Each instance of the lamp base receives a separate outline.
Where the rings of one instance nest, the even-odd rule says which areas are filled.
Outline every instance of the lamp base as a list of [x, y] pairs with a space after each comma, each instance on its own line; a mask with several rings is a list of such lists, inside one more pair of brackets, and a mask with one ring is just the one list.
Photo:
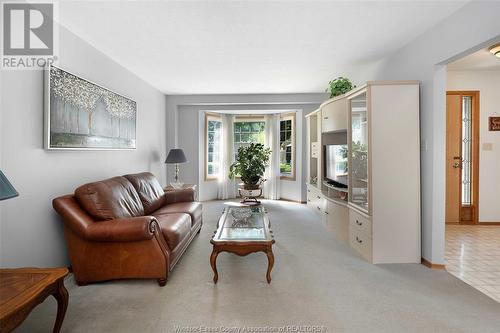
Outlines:
[[170, 182], [170, 185], [175, 189], [182, 189], [184, 184], [185, 183], [179, 182]]

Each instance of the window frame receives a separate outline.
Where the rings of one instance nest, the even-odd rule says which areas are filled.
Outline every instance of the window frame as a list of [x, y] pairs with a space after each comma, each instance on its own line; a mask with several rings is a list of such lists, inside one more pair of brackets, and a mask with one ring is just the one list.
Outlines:
[[296, 112], [291, 113], [280, 114], [280, 147], [281, 145], [281, 121], [291, 120], [292, 124], [291, 125], [291, 131], [292, 147], [291, 151], [292, 157], [291, 159], [292, 163], [292, 168], [291, 175], [284, 175], [280, 173], [280, 180], [295, 181], [296, 179]]
[[[234, 127], [234, 123], [241, 122], [264, 122], [265, 124], [265, 116], [261, 115], [235, 115], [233, 125]], [[236, 141], [234, 139], [235, 132], [233, 127], [233, 134], [232, 132], [233, 138], [233, 148], [234, 154], [237, 154], [237, 150], [235, 148]], [[235, 179], [240, 180], [242, 179], [239, 175], [235, 175]], [[265, 129], [264, 132], [265, 134]]]
[[[234, 123], [249, 122], [261, 122], [265, 123], [265, 117], [258, 115], [253, 116], [251, 115], [242, 115], [240, 116], [235, 116], [234, 121]], [[233, 134], [232, 132], [233, 138], [233, 149], [236, 155], [237, 151], [234, 146], [236, 144], [235, 135], [235, 131], [233, 127]], [[265, 134], [265, 129], [264, 132]]]
[[[208, 136], [208, 125], [209, 121], [218, 121], [222, 123], [222, 119], [221, 115], [213, 113], [205, 112], [205, 138], [204, 142], [205, 150], [204, 158], [205, 162], [204, 163], [204, 167], [205, 181], [213, 181], [218, 179], [218, 175], [209, 175], [208, 172], [208, 151], [209, 147]], [[221, 132], [222, 130], [222, 125], [221, 127]]]

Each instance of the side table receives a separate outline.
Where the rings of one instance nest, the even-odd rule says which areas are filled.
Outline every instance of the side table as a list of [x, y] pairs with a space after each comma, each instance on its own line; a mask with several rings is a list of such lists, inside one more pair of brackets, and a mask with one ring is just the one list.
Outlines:
[[0, 333], [10, 332], [20, 325], [30, 313], [34, 307], [43, 302], [48, 296], [52, 295], [57, 301], [58, 306], [56, 319], [53, 330], [54, 333], [58, 333], [60, 331], [68, 305], [68, 293], [64, 285], [64, 279], [69, 273], [67, 268], [54, 268], [50, 269], [32, 268], [20, 268], [16, 269], [0, 269]]
[[166, 185], [168, 186], [164, 187], [164, 191], [167, 192], [181, 190], [188, 189], [192, 189], [194, 192], [196, 202], [198, 200], [197, 185], [195, 184], [183, 184], [182, 188], [178, 189], [175, 188], [170, 185]]

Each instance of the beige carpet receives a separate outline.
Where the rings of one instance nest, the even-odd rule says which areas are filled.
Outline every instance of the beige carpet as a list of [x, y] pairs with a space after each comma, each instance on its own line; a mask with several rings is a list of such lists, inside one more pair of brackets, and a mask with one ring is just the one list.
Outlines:
[[[500, 332], [500, 304], [444, 271], [431, 270], [419, 264], [371, 265], [362, 260], [347, 246], [338, 241], [323, 228], [315, 212], [303, 205], [286, 202], [265, 202], [277, 242], [274, 248], [276, 260], [270, 286], [265, 279], [267, 260], [263, 253], [240, 257], [224, 252], [218, 257], [219, 281], [217, 285], [213, 285], [209, 257], [211, 246], [209, 242], [223, 207], [222, 201], [204, 203], [204, 227], [174, 270], [166, 286], [162, 288], [153, 281], [117, 281], [78, 287], [68, 280], [70, 298], [69, 308], [63, 326], [63, 332], [170, 332], [183, 331], [202, 332], [211, 329], [219, 332], [235, 328], [242, 332], [277, 332], [281, 330], [292, 332], [297, 328], [309, 333], [316, 329], [327, 332]], [[56, 302], [49, 298], [34, 310], [17, 332], [50, 332], [55, 318]]]

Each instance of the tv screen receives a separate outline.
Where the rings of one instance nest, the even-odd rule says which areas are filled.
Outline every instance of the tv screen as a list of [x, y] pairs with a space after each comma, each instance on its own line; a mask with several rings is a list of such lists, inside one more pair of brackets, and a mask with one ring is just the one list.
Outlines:
[[334, 183], [334, 185], [342, 185], [347, 188], [348, 182], [348, 149], [347, 145], [325, 145], [325, 175], [328, 180]]

